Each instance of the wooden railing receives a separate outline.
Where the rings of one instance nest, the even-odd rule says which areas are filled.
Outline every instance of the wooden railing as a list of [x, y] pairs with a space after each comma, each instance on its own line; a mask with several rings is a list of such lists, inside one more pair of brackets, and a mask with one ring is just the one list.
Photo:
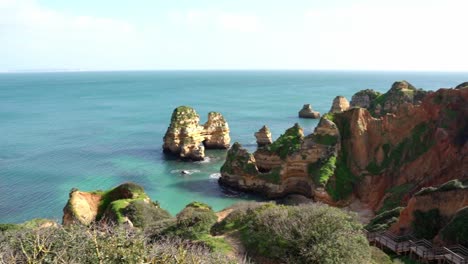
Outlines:
[[409, 255], [410, 258], [414, 258], [421, 262], [426, 263], [432, 262], [441, 263], [468, 264], [468, 249], [460, 245], [456, 245], [447, 247], [434, 247], [430, 241], [423, 239], [417, 240], [414, 236], [410, 235], [397, 236], [390, 232], [371, 232], [365, 231], [366, 236], [370, 244], [377, 246], [383, 249], [385, 248], [394, 252], [399, 255], [404, 254]]

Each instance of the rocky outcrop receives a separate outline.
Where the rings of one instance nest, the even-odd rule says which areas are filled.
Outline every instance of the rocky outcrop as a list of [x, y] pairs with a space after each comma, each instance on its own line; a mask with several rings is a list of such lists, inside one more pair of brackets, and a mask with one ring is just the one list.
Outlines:
[[464, 82], [460, 84], [455, 87], [455, 89], [461, 89], [468, 88], [468, 82]]
[[349, 109], [350, 108], [350, 104], [348, 100], [344, 97], [342, 96], [338, 96], [333, 100], [331, 110], [330, 108], [330, 113], [340, 113]]
[[350, 103], [351, 107], [355, 107], [368, 108], [371, 106], [371, 102], [381, 95], [381, 93], [373, 90], [374, 89], [365, 89], [367, 90], [362, 90], [353, 95]]
[[163, 151], [166, 153], [174, 154], [185, 160], [192, 160], [196, 161], [203, 160], [205, 156], [204, 149], [224, 149], [229, 148], [230, 140], [229, 129], [228, 124], [222, 115], [216, 112], [210, 112], [208, 115], [208, 120], [203, 126], [199, 124], [200, 118], [199, 116], [193, 108], [185, 106], [180, 106], [174, 110], [171, 118], [171, 122], [164, 137]]
[[468, 186], [461, 185], [461, 187], [452, 187], [448, 188], [443, 186], [453, 186], [453, 182], [459, 180], [454, 180], [447, 183], [438, 188], [430, 188], [421, 191], [412, 197], [409, 201], [407, 205], [400, 214], [398, 222], [391, 226], [390, 230], [396, 233], [402, 234], [412, 232], [413, 226], [412, 226], [415, 221], [415, 211], [424, 212], [436, 209], [441, 218], [441, 221], [446, 223], [462, 208], [468, 206]]
[[169, 216], [167, 212], [161, 209], [157, 203], [151, 201], [141, 186], [133, 183], [126, 183], [108, 191], [101, 191], [85, 192], [74, 189], [70, 192], [68, 201], [63, 210], [64, 214], [62, 219], [63, 225], [69, 225], [76, 224], [89, 225], [94, 222], [99, 221], [110, 222], [118, 224], [126, 224], [129, 226], [142, 227], [146, 225], [145, 221], [150, 221], [152, 215], [157, 215], [158, 217]]
[[335, 166], [337, 151], [339, 147], [339, 131], [333, 122], [322, 118], [314, 133], [304, 138], [303, 129], [297, 124], [290, 128], [274, 142], [266, 147], [257, 149], [253, 155], [249, 153], [237, 143], [228, 151], [228, 155], [221, 171], [220, 184], [242, 190], [260, 193], [270, 198], [282, 197], [289, 194], [297, 194], [312, 198], [317, 191], [325, 199], [332, 200], [324, 191], [324, 185], [331, 176], [329, 171], [320, 171], [321, 164], [329, 164], [329, 166]]
[[230, 137], [229, 132], [230, 132], [228, 124], [224, 118], [220, 113], [214, 112], [210, 112], [208, 115], [208, 120], [203, 127], [204, 129], [202, 133], [204, 137], [203, 145], [208, 149], [225, 149], [229, 148], [230, 144]]
[[390, 231], [397, 234], [401, 234], [412, 233], [421, 238], [434, 239], [436, 244], [443, 244], [450, 245], [457, 243], [468, 244], [468, 230], [466, 226], [466, 220], [468, 220], [468, 211], [464, 211], [468, 206], [468, 180], [462, 181], [456, 180], [452, 180], [438, 187], [431, 187], [425, 188], [418, 192], [409, 200], [408, 204], [401, 212], [397, 222], [390, 227]]
[[352, 96], [351, 107], [359, 107], [368, 109], [371, 114], [375, 117], [383, 116], [388, 113], [395, 113], [401, 105], [408, 104], [418, 105], [429, 92], [416, 88], [407, 81], [398, 81], [393, 83], [393, 84], [389, 91], [383, 94], [370, 89], [360, 91]]
[[259, 131], [255, 133], [256, 140], [258, 148], [259, 147], [263, 147], [269, 145], [273, 142], [272, 139], [272, 135], [270, 130], [265, 124]]
[[[399, 104], [387, 103], [396, 109], [382, 116], [374, 116], [369, 109], [362, 108], [353, 108], [341, 113], [329, 113], [323, 117], [312, 135], [303, 136], [299, 127], [293, 127], [266, 148], [255, 151], [251, 163], [257, 174], [249, 174], [249, 180], [255, 179], [249, 190], [263, 193], [268, 197], [276, 197], [291, 194], [299, 194], [332, 204], [342, 205], [357, 199], [367, 208], [379, 214], [400, 206], [405, 206], [410, 198], [423, 187], [436, 186], [453, 179], [468, 179], [468, 118], [468, 89], [442, 89], [433, 93], [425, 93], [421, 102], [415, 102], [415, 94], [419, 93], [405, 82], [396, 82], [390, 91], [380, 96], [388, 96], [389, 101], [398, 100], [400, 92], [413, 91], [413, 104], [405, 99]], [[236, 171], [229, 173], [223, 172], [220, 182], [229, 185], [230, 179], [236, 179], [236, 188], [243, 189], [243, 176], [248, 174], [239, 166]], [[371, 104], [376, 100], [366, 92]], [[232, 154], [229, 159], [236, 160], [236, 155]], [[275, 177], [271, 177], [271, 172], [276, 172]], [[270, 186], [264, 189], [267, 182]]]
[[313, 110], [311, 105], [309, 104], [304, 104], [303, 108], [300, 110], [298, 114], [300, 118], [308, 118], [315, 119], [320, 118], [320, 113], [316, 111]]

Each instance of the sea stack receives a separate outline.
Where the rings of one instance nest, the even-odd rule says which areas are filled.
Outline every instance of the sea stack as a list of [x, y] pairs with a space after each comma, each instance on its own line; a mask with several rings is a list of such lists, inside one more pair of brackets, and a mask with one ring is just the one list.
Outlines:
[[229, 128], [228, 124], [222, 115], [216, 112], [210, 112], [208, 116], [208, 120], [203, 126], [199, 124], [200, 118], [194, 109], [188, 106], [179, 106], [174, 110], [171, 118], [171, 122], [164, 137], [163, 152], [176, 155], [184, 160], [198, 161], [203, 160], [205, 156], [204, 149], [225, 149], [229, 148], [230, 141]]
[[320, 118], [320, 113], [316, 111], [313, 111], [311, 104], [304, 104], [303, 108], [298, 113], [300, 118], [308, 118], [315, 119]]
[[333, 101], [332, 106], [330, 110], [330, 113], [340, 113], [349, 109], [350, 108], [350, 104], [348, 100], [345, 97], [341, 96], [337, 96]]
[[263, 147], [267, 145], [269, 145], [273, 142], [272, 139], [272, 135], [269, 128], [265, 125], [259, 130], [259, 131], [255, 133], [256, 140], [258, 148], [259, 147]]

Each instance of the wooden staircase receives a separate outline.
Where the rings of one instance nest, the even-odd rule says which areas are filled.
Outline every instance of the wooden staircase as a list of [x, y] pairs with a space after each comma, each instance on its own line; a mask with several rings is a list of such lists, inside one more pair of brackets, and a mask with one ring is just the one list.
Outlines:
[[431, 242], [425, 239], [416, 239], [414, 236], [410, 235], [397, 236], [392, 233], [387, 231], [383, 232], [370, 232], [366, 231], [366, 236], [370, 244], [383, 249], [385, 248], [394, 252], [399, 255], [409, 255], [411, 259], [412, 257], [423, 263], [434, 263], [443, 264], [447, 263], [460, 264], [468, 264], [468, 249], [460, 245], [456, 245], [447, 247], [434, 247]]

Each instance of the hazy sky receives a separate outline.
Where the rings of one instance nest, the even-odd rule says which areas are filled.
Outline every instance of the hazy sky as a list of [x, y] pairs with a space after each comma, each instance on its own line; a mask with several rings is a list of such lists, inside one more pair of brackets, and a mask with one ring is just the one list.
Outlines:
[[369, 0], [198, 0], [0, 0], [0, 71], [15, 70], [81, 69], [86, 70], [165, 69], [344, 69], [468, 71], [468, 0], [391, 0], [387, 1]]

